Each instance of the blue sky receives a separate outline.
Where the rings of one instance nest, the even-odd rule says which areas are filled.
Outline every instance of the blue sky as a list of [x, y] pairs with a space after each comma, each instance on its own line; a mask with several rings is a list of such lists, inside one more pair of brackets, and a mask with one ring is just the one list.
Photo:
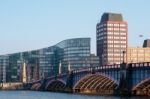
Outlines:
[[[55, 44], [61, 41], [69, 38], [84, 37], [91, 37], [92, 41], [92, 52], [95, 53], [96, 47], [96, 24], [100, 19], [101, 15], [105, 12], [111, 12], [122, 13], [125, 21], [127, 21], [129, 25], [129, 46], [137, 46], [143, 43], [143, 40], [150, 38], [150, 8], [149, 3], [150, 5], [150, 0], [0, 0], [0, 54], [5, 54], [23, 51], [42, 48], [50, 46]], [[141, 38], [138, 38], [140, 34], [145, 35]]]

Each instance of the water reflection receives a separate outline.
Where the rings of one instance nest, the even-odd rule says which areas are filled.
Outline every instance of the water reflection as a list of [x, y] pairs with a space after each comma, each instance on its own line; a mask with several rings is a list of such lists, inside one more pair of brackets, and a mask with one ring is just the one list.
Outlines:
[[146, 99], [150, 98], [150, 97], [124, 97], [108, 96], [94, 96], [74, 94], [59, 93], [43, 92], [27, 91], [0, 91], [0, 99]]

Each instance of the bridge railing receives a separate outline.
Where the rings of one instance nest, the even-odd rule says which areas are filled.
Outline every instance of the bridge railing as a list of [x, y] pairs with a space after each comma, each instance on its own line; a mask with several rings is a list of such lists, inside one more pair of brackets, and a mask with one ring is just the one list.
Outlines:
[[[91, 72], [93, 70], [97, 71], [100, 70], [101, 71], [105, 70], [108, 71], [106, 70], [116, 69], [116, 70], [120, 69], [121, 64], [115, 64], [111, 65], [103, 65], [94, 67], [82, 68], [71, 71], [73, 72], [73, 74], [85, 72]], [[142, 62], [140, 63], [130, 63], [126, 66], [130, 66], [129, 65], [133, 68], [146, 67], [150, 67], [150, 62]], [[63, 74], [54, 76], [51, 76], [45, 79], [52, 79], [56, 77], [56, 76], [59, 77], [65, 76], [68, 74], [66, 73]], [[41, 80], [36, 80], [38, 81], [34, 81], [31, 83], [35, 83]]]
[[150, 67], [150, 62], [142, 62], [140, 63], [130, 63], [130, 66], [135, 68], [142, 67]]
[[113, 65], [106, 65], [94, 67], [91, 67], [79, 69], [73, 70], [73, 74], [74, 73], [86, 72], [89, 71], [87, 72], [94, 70], [92, 69], [97, 70], [101, 70], [114, 69], [119, 69], [120, 68], [120, 64], [115, 64]]

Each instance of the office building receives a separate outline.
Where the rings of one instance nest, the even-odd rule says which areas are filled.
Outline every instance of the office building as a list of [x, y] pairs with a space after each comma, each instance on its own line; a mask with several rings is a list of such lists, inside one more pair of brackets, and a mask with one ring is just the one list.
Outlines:
[[123, 62], [124, 59], [126, 62], [126, 56], [126, 55], [124, 55], [123, 55], [123, 51], [127, 52], [128, 42], [128, 26], [127, 22], [124, 21], [122, 16], [121, 14], [113, 13], [104, 13], [101, 18], [101, 20], [98, 24], [97, 22], [96, 30], [96, 34], [97, 50], [97, 56], [99, 56], [100, 60], [100, 65], [104, 65], [119, 64]]
[[27, 72], [26, 71], [27, 77], [27, 82], [33, 81], [44, 78], [57, 75], [59, 70], [59, 66], [60, 62], [62, 64], [62, 68], [61, 69], [62, 73], [66, 73], [68, 69], [68, 65], [70, 65], [72, 70], [82, 68], [98, 66], [99, 64], [99, 57], [96, 56], [91, 54], [90, 49], [90, 38], [77, 38], [73, 39], [68, 39], [58, 43], [58, 44], [49, 47], [36, 50], [22, 52], [11, 54], [0, 56], [0, 70], [1, 72], [0, 79], [6, 82], [15, 82], [22, 81], [23, 64], [25, 63]]
[[148, 39], [146, 40], [144, 40], [143, 47], [129, 47], [127, 53], [127, 63], [139, 63], [146, 62], [150, 62], [150, 40]]
[[150, 62], [150, 48], [148, 47], [143, 47], [145, 48], [139, 47], [129, 47], [127, 53], [127, 63], [139, 63], [146, 62]]
[[7, 55], [5, 56], [0, 56], [0, 83], [3, 83], [4, 82], [5, 84], [6, 80], [6, 67], [7, 67], [9, 63], [8, 56]]

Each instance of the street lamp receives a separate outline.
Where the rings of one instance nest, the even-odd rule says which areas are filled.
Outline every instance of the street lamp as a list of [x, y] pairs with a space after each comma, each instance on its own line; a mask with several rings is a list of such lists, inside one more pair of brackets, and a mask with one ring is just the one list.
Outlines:
[[[142, 38], [143, 36], [144, 35], [139, 35], [139, 38]], [[139, 42], [139, 48], [141, 45], [139, 40]]]
[[125, 63], [125, 53], [127, 52], [123, 51], [123, 63]]

